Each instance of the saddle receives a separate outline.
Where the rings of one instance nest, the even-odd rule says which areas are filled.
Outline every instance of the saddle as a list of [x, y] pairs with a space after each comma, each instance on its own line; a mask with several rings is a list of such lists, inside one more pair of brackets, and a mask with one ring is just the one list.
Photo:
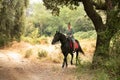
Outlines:
[[69, 42], [71, 50], [72, 49], [79, 49], [77, 48], [79, 47], [77, 42], [76, 39], [74, 43], [71, 39]]

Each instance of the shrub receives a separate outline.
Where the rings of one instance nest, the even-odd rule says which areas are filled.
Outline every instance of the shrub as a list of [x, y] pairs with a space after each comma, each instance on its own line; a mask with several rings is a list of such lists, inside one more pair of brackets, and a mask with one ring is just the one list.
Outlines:
[[40, 58], [47, 57], [47, 51], [43, 50], [42, 51], [38, 51], [38, 57]]
[[30, 49], [26, 51], [25, 58], [29, 58], [32, 54], [32, 49]]
[[93, 29], [93, 31], [82, 32], [78, 32], [74, 34], [75, 38], [80, 39], [95, 39], [96, 37], [96, 33]]
[[32, 44], [33, 43], [33, 39], [31, 37], [27, 37], [21, 36], [21, 40], [26, 41], [24, 42], [28, 42]]
[[9, 38], [5, 35], [1, 35], [0, 33], [0, 47], [2, 47], [6, 45], [10, 42], [10, 38]]
[[52, 62], [55, 63], [60, 63], [62, 61], [58, 58], [54, 58], [53, 60], [52, 58]]

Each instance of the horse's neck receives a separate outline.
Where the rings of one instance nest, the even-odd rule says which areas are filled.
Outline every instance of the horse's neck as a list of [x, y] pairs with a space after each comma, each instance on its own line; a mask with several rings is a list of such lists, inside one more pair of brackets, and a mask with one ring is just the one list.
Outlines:
[[61, 34], [60, 39], [61, 44], [64, 45], [66, 43], [67, 39], [65, 35]]

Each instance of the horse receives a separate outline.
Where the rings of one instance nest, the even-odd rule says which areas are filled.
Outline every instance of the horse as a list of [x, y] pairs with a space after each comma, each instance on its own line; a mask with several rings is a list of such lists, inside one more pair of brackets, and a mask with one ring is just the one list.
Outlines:
[[[65, 63], [66, 64], [66, 68], [68, 66], [68, 63], [67, 63], [67, 56], [68, 56], [69, 52], [71, 56], [71, 65], [73, 65], [73, 53], [76, 52], [76, 65], [77, 65], [77, 61], [78, 61], [78, 52], [81, 52], [84, 55], [84, 53], [79, 43], [78, 40], [75, 39], [76, 42], [77, 42], [78, 45], [78, 48], [75, 49], [75, 51], [73, 50], [73, 48], [71, 48], [71, 45], [70, 42], [71, 40], [65, 36], [64, 34], [60, 33], [59, 31], [56, 31], [55, 35], [54, 35], [54, 38], [53, 38], [52, 43], [54, 45], [56, 42], [60, 41], [61, 44], [61, 49], [63, 54], [64, 55], [63, 64], [62, 64], [62, 68], [64, 68]], [[73, 51], [74, 51], [74, 52]]]

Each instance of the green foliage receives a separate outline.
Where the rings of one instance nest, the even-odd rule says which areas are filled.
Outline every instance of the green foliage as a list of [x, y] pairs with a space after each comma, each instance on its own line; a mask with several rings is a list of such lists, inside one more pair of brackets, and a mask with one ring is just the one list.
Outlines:
[[[120, 52], [120, 45], [119, 47], [120, 43], [120, 31], [118, 31], [114, 36], [111, 41], [110, 48], [110, 54], [109, 52], [110, 57], [109, 61], [106, 62], [106, 66], [108, 73], [112, 76], [110, 77], [114, 80], [119, 80], [120, 79], [119, 75], [120, 76], [119, 72], [120, 74], [120, 68], [119, 70], [120, 66], [120, 60], [119, 62], [120, 58], [120, 54], [119, 56]], [[113, 79], [114, 76], [115, 79]]]
[[8, 40], [7, 36], [1, 35], [0, 38], [0, 47], [2, 47], [7, 44], [7, 43], [9, 39]]
[[94, 80], [110, 80], [108, 74], [103, 70], [97, 70], [95, 73], [95, 75], [93, 79]]
[[[91, 63], [87, 62], [86, 63], [77, 65], [76, 71], [77, 73], [77, 77], [76, 75], [77, 79], [78, 80], [84, 79], [87, 80], [93, 80], [94, 72], [94, 71], [90, 69]], [[96, 80], [97, 80], [97, 79], [96, 78]]]
[[71, 10], [68, 8], [64, 6], [61, 9], [60, 7], [61, 11], [59, 15], [60, 16], [53, 16], [52, 17], [51, 12], [50, 10], [46, 10], [46, 9], [42, 4], [34, 3], [36, 4], [32, 4], [28, 7], [30, 8], [34, 9], [33, 10], [32, 14], [28, 15], [26, 21], [25, 25], [26, 23], [24, 34], [25, 36], [29, 36], [35, 28], [38, 28], [39, 35], [41, 36], [46, 35], [44, 36], [49, 36], [54, 35], [55, 31], [62, 31], [60, 32], [65, 33], [67, 28], [67, 23], [70, 22], [71, 22], [72, 26], [75, 31], [75, 32], [82, 31], [94, 30], [93, 26], [91, 22], [87, 17], [82, 17], [86, 15], [83, 9], [83, 6], [82, 5], [75, 10]]
[[96, 32], [94, 31], [89, 31], [85, 32], [81, 31], [82, 32], [78, 32], [74, 34], [75, 38], [80, 39], [96, 39]]
[[60, 6], [64, 7], [62, 6], [66, 5], [68, 7], [73, 10], [74, 9], [76, 9], [76, 6], [79, 6], [79, 1], [75, 0], [52, 0], [54, 1], [50, 0], [49, 1], [47, 0], [43, 0], [44, 4], [45, 5], [47, 9], [51, 9], [52, 10], [52, 14], [55, 15], [59, 15], [60, 10]]
[[[20, 36], [22, 33], [23, 28], [24, 24], [24, 9], [26, 8], [28, 0], [11, 0], [13, 1], [9, 0], [1, 0], [0, 3], [0, 34], [1, 40], [0, 40], [2, 43], [1, 45], [7, 44], [9, 41], [15, 40], [19, 40], [20, 38]], [[5, 37], [6, 35], [6, 39]]]
[[110, 55], [113, 56], [118, 56], [120, 53], [120, 31], [118, 31], [112, 39], [111, 41], [110, 48]]
[[81, 31], [88, 31], [95, 30], [93, 25], [89, 18], [87, 17], [82, 17], [82, 16], [78, 18], [74, 24], [74, 29], [76, 32]]
[[24, 37], [26, 36], [21, 36], [21, 40], [32, 44], [48, 44], [48, 40], [49, 41], [47, 37], [43, 36], [34, 38], [28, 36]]
[[120, 56], [110, 56], [109, 59], [103, 59], [103, 58], [99, 56], [98, 58], [97, 56], [96, 66], [100, 67], [98, 68], [97, 69], [95, 73], [96, 75], [97, 73], [95, 80], [97, 79], [100, 80], [119, 80], [120, 76], [119, 78], [120, 74], [119, 75], [120, 71], [120, 68], [119, 70], [120, 66], [120, 60], [119, 62]]
[[36, 44], [34, 42], [36, 41], [32, 38], [31, 37], [27, 37], [21, 36], [21, 40], [27, 42], [31, 43], [32, 44]]
[[117, 78], [119, 76], [120, 76], [119, 72], [120, 73], [119, 67], [120, 69], [120, 61], [119, 63], [120, 56], [118, 57], [112, 57], [109, 59], [110, 60], [105, 63], [106, 69], [108, 72], [108, 73], [112, 79]]

